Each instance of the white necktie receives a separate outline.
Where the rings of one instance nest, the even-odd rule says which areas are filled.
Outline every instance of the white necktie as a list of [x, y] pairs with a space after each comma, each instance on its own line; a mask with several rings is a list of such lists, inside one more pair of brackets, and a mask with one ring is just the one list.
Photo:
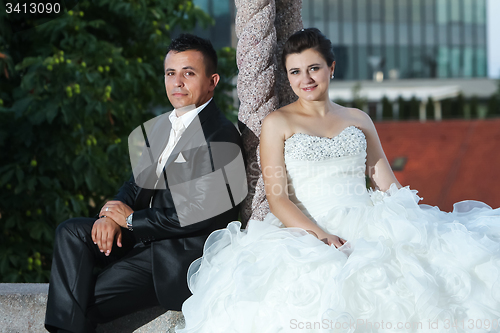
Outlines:
[[168, 143], [160, 157], [158, 161], [156, 172], [158, 177], [160, 175], [167, 160], [181, 136], [186, 129], [180, 117], [176, 117], [173, 122]]

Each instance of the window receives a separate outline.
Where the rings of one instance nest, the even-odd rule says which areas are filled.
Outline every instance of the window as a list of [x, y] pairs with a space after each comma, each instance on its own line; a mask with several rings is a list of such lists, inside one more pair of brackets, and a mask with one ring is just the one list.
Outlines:
[[344, 76], [346, 80], [351, 80], [355, 79], [354, 74], [354, 67], [355, 63], [354, 58], [354, 48], [353, 46], [349, 46], [344, 48], [345, 52], [345, 58], [344, 56], [345, 62], [345, 72]]
[[449, 51], [447, 47], [439, 47], [438, 49], [437, 68], [438, 66], [437, 73], [439, 78], [447, 78], [448, 76], [449, 55]]
[[385, 10], [384, 14], [385, 24], [385, 44], [388, 45], [394, 45], [396, 41], [395, 38], [396, 38], [395, 31], [395, 0], [385, 0], [384, 10]]
[[462, 44], [461, 23], [461, 1], [459, 0], [450, 0], [451, 17], [451, 41], [452, 45], [460, 45]]
[[406, 0], [398, 0], [397, 5], [398, 3], [398, 22], [399, 20], [398, 36], [399, 44], [402, 45], [408, 45], [409, 29], [408, 14], [409, 10], [408, 4]]
[[358, 58], [356, 62], [358, 66], [358, 78], [362, 80], [371, 80], [371, 69], [369, 73], [368, 55], [367, 50], [367, 46], [360, 46], [358, 49]]
[[209, 10], [208, 4], [208, 0], [195, 0], [193, 1], [194, 5], [195, 5], [199, 6], [203, 11], [208, 12]]
[[311, 1], [312, 5], [313, 19], [312, 17], [313, 26], [326, 33], [326, 28], [324, 14], [325, 16], [324, 5], [324, 1], [322, 0], [313, 0]]
[[486, 49], [484, 48], [478, 48], [476, 51], [476, 75], [479, 77], [486, 77], [486, 66], [487, 68], [486, 61]]
[[473, 0], [463, 0], [464, 2], [464, 22], [467, 24], [469, 24], [473, 22]]
[[348, 45], [353, 45], [354, 43], [353, 19], [353, 9], [352, 2], [349, 0], [347, 1], [343, 1], [342, 5], [343, 29], [342, 37], [343, 41], [343, 44]]
[[405, 78], [409, 77], [411, 70], [409, 67], [409, 48], [407, 47], [400, 47], [399, 50], [399, 54], [400, 74], [400, 78]]
[[411, 66], [411, 77], [421, 77], [423, 76], [424, 66], [423, 67], [425, 60], [426, 62], [425, 55], [425, 50], [422, 48], [417, 48], [413, 47], [412, 50], [412, 56], [410, 60]]
[[306, 28], [311, 27], [310, 23], [309, 15], [310, 17], [309, 6], [309, 1], [304, 1], [302, 7], [302, 14], [303, 26]]
[[211, 15], [216, 17], [230, 14], [229, 9], [229, 1], [227, 0], [222, 1], [220, 0], [211, 0], [213, 9]]
[[356, 8], [357, 32], [356, 30], [357, 37], [357, 41], [356, 41], [358, 45], [368, 45], [368, 35], [367, 14], [368, 8], [367, 4], [367, 0], [358, 0]]
[[433, 24], [435, 20], [434, 19], [435, 9], [433, 0], [424, 0], [424, 10], [422, 15], [423, 19], [420, 21]]
[[415, 23], [419, 23], [422, 21], [421, 14], [421, 1], [419, 0], [412, 0], [411, 6], [412, 5], [411, 11], [412, 17], [412, 22]]
[[447, 4], [448, 0], [436, 0], [437, 2], [436, 1], [437, 11], [436, 9], [437, 15], [437, 20], [438, 24], [443, 25], [447, 24], [449, 19], [448, 20], [448, 15]]
[[395, 20], [395, 0], [385, 0], [384, 10], [385, 10], [384, 16], [385, 22], [389, 23], [390, 22], [394, 22]]
[[391, 70], [395, 70], [399, 72], [399, 68], [396, 64], [396, 48], [393, 46], [389, 46], [385, 48], [386, 54], [385, 75], [385, 77], [389, 78], [389, 73]]
[[382, 23], [381, 25], [382, 19], [382, 0], [370, 0], [370, 8], [369, 12], [371, 24], [370, 23], [371, 45], [382, 45]]
[[328, 0], [328, 9], [329, 13], [328, 20], [328, 36], [334, 45], [340, 43], [340, 33], [339, 20], [340, 22], [339, 13], [339, 0]]
[[424, 0], [423, 22], [425, 31], [424, 34], [424, 44], [429, 46], [436, 45], [436, 30], [434, 24], [434, 14], [435, 14], [434, 10], [435, 8], [433, 4], [435, 2], [432, 0]]
[[451, 73], [451, 77], [458, 77], [462, 76], [461, 57], [461, 49], [458, 47], [453, 47], [451, 48], [450, 61], [451, 61], [450, 65]]
[[478, 23], [485, 24], [486, 22], [486, 7], [485, 0], [475, 0], [474, 2], [476, 5], [476, 22]]
[[473, 75], [473, 48], [471, 47], [466, 47], [464, 50], [464, 55], [463, 72], [463, 76], [466, 77], [472, 77]]
[[450, 4], [451, 14], [450, 21], [455, 22], [459, 22], [460, 20], [460, 8], [461, 10], [460, 1], [458, 0], [450, 0]]

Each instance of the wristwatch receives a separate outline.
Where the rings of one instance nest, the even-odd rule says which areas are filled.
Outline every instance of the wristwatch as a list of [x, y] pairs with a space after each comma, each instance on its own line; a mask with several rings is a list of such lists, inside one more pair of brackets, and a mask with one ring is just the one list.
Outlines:
[[132, 231], [133, 231], [132, 223], [133, 213], [131, 213], [126, 219], [126, 223], [129, 230]]

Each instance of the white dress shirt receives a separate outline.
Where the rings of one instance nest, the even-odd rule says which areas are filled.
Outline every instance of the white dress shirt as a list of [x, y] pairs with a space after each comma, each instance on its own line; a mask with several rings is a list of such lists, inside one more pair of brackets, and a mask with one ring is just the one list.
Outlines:
[[[156, 171], [158, 178], [161, 173], [169, 157], [175, 146], [180, 139], [183, 131], [178, 135], [176, 136], [175, 130], [172, 126], [169, 138], [168, 143], [161, 155], [158, 162]], [[192, 110], [187, 112], [178, 118], [176, 109], [173, 110], [169, 116], [169, 119], [173, 126], [175, 120], [180, 118], [184, 126], [184, 131], [196, 117], [208, 104], [212, 99], [211, 97], [206, 103]], [[151, 197], [150, 204], [150, 209], [152, 206], [152, 201], [153, 197]], [[159, 179], [158, 179], [155, 185], [155, 189], [158, 183]]]
[[[175, 146], [182, 136], [183, 129], [180, 134], [176, 135], [177, 134], [172, 125], [168, 142], [158, 161], [156, 172], [158, 177], [160, 175], [169, 157]], [[172, 124], [173, 125], [175, 121], [179, 119], [181, 120], [185, 130], [196, 117], [208, 104], [212, 99], [211, 97], [206, 103], [192, 110], [187, 112], [178, 118], [177, 114], [177, 110], [175, 108], [169, 116], [169, 119]]]

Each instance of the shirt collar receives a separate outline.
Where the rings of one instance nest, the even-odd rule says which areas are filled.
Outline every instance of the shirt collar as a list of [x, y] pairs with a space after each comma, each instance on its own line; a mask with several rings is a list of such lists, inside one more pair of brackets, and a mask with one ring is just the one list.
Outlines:
[[181, 116], [177, 117], [176, 110], [175, 109], [171, 112], [169, 116], [169, 120], [170, 120], [172, 124], [173, 122], [176, 118], [179, 118], [181, 119], [183, 123], [185, 128], [187, 128], [190, 124], [196, 117], [210, 102], [213, 98], [210, 98], [206, 103], [192, 110], [187, 112]]

